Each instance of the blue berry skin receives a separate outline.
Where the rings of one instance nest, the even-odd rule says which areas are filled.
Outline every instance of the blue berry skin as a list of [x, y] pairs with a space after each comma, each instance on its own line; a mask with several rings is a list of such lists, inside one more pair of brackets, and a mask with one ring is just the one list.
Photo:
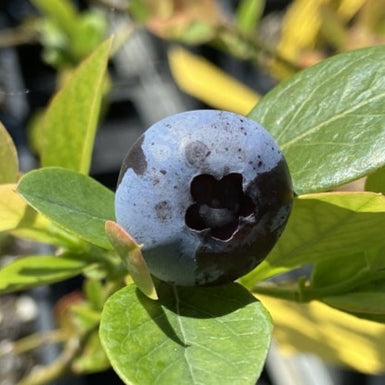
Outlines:
[[165, 118], [152, 126], [143, 134], [129, 151], [122, 165], [115, 200], [116, 221], [142, 246], [142, 252], [152, 274], [159, 279], [173, 284], [187, 286], [199, 286], [221, 284], [233, 281], [252, 270], [265, 258], [277, 241], [285, 226], [291, 210], [293, 197], [291, 179], [286, 162], [277, 144], [262, 126], [244, 117], [230, 112], [211, 110], [197, 110], [181, 113]]

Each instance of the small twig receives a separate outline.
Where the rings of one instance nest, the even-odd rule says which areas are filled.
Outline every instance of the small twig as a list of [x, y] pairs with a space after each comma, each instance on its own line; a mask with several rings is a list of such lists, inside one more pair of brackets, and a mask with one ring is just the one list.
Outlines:
[[30, 43], [38, 41], [38, 32], [32, 29], [28, 29], [21, 27], [17, 28], [13, 28], [5, 29], [0, 32], [0, 48], [3, 48], [12, 46], [16, 46]]
[[94, 327], [81, 336], [75, 336], [67, 341], [64, 345], [62, 352], [54, 362], [46, 366], [33, 370], [24, 378], [16, 385], [45, 385], [67, 374], [71, 373], [71, 367], [74, 361], [83, 353], [83, 349], [89, 336], [95, 331]]
[[43, 345], [47, 344], [51, 344], [63, 342], [68, 338], [68, 333], [64, 332], [65, 331], [58, 329], [60, 330], [55, 330], [44, 333], [39, 333], [33, 334], [13, 342], [9, 343], [4, 351], [0, 349], [0, 357], [8, 354], [12, 353], [16, 355], [24, 353], [35, 349]]
[[62, 352], [59, 356], [53, 363], [43, 367], [33, 370], [23, 379], [17, 385], [43, 385], [48, 384], [54, 380], [68, 373], [70, 369], [72, 363], [78, 355], [78, 352], [81, 351], [81, 343], [78, 338], [71, 338], [66, 344]]
[[[224, 43], [228, 45], [231, 40], [237, 43], [229, 46], [231, 54], [236, 54], [239, 44], [247, 46], [250, 51], [249, 58], [255, 59], [262, 53], [281, 62], [292, 70], [296, 72], [300, 71], [302, 68], [299, 64], [294, 62], [283, 56], [273, 47], [261, 40], [254, 34], [246, 34], [234, 25], [226, 22], [219, 25], [217, 29], [217, 33], [220, 39], [222, 39]], [[231, 39], [225, 37], [230, 35]]]

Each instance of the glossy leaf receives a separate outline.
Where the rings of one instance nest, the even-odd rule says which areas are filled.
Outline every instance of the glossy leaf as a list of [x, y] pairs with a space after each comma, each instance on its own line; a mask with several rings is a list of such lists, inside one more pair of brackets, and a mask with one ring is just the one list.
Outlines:
[[61, 281], [80, 274], [86, 266], [87, 262], [83, 260], [66, 258], [51, 256], [31, 256], [18, 259], [0, 269], [0, 293], [11, 292]]
[[174, 288], [163, 285], [157, 288], [160, 300], [152, 302], [132, 285], [119, 291], [109, 298], [103, 310], [100, 331], [101, 340], [113, 367], [126, 384], [134, 385], [171, 384], [214, 384], [247, 384], [254, 385], [262, 369], [269, 346], [271, 330], [271, 319], [261, 303], [253, 299], [250, 293], [237, 284], [230, 284], [225, 286], [206, 288]]
[[385, 346], [383, 342], [385, 338], [385, 325], [361, 319], [347, 313], [337, 310], [317, 301], [302, 304], [259, 295], [257, 295], [271, 313], [274, 323], [274, 337], [282, 351], [287, 354], [299, 353], [303, 354], [304, 352], [316, 354], [327, 362], [352, 368], [359, 372], [374, 374], [382, 374], [385, 370]]
[[10, 136], [0, 121], [0, 184], [5, 183], [11, 183], [16, 182], [17, 178], [18, 166], [18, 161], [17, 152], [14, 144]]
[[27, 239], [40, 242], [53, 244], [59, 246], [72, 246], [78, 242], [75, 238], [51, 223], [48, 219], [44, 217], [27, 204], [25, 200], [16, 192], [17, 184], [5, 184], [0, 186], [0, 232], [7, 231], [16, 236]]
[[385, 59], [385, 46], [377, 46], [344, 53], [337, 55], [299, 73], [288, 80], [281, 83], [263, 98], [249, 116], [263, 125], [275, 138], [283, 151], [288, 163], [296, 193], [301, 194], [327, 190], [363, 176], [385, 164], [385, 154], [383, 144], [385, 140], [384, 111], [383, 106], [385, 102], [385, 68], [382, 64]]
[[82, 63], [72, 75], [63, 88], [54, 98], [49, 106], [44, 118], [42, 133], [44, 137], [41, 159], [43, 166], [59, 166], [87, 174], [90, 167], [93, 145], [97, 125], [106, 70], [112, 38], [104, 42], [86, 59]]
[[156, 291], [150, 272], [141, 252], [140, 247], [128, 233], [115, 222], [111, 221], [106, 221], [105, 227], [107, 235], [111, 243], [124, 262], [134, 282], [141, 291], [150, 298], [156, 300], [157, 296]]
[[105, 221], [114, 219], [114, 193], [90, 177], [65, 169], [53, 167], [51, 168], [44, 168], [32, 171], [23, 176], [20, 181], [18, 187], [18, 191], [27, 201], [30, 205], [56, 223], [87, 241], [104, 248], [108, 249], [112, 248], [104, 230], [104, 225]]
[[264, 262], [241, 280], [244, 284], [251, 287], [260, 280], [303, 265], [312, 263], [322, 260], [347, 256], [366, 251], [385, 242], [383, 231], [385, 227], [385, 197], [377, 194], [365, 193], [330, 193], [305, 195], [295, 200], [291, 216], [284, 232], [277, 244]]

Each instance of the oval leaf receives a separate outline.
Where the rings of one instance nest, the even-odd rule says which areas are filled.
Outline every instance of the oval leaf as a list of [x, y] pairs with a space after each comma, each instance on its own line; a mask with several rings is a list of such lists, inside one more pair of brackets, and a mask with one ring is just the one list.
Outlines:
[[383, 147], [385, 140], [385, 116], [383, 106], [385, 102], [385, 68], [382, 64], [385, 60], [385, 46], [377, 46], [349, 52], [337, 55], [295, 75], [287, 81], [281, 83], [263, 98], [248, 116], [263, 125], [275, 137], [286, 157], [292, 176], [295, 191], [299, 194], [327, 190], [365, 175], [385, 164], [385, 154]]
[[16, 191], [17, 184], [4, 184], [0, 186], [0, 232], [4, 231], [8, 231], [12, 234], [19, 237], [45, 243], [53, 244], [59, 246], [72, 246], [78, 244], [79, 240], [56, 226], [46, 218], [34, 210]]
[[379, 194], [365, 193], [330, 193], [305, 195], [295, 200], [292, 213], [284, 232], [276, 245], [265, 261], [249, 274], [242, 278], [242, 282], [249, 287], [261, 280], [302, 265], [316, 262], [328, 258], [338, 258], [344, 256], [353, 255], [380, 245], [384, 243], [383, 229], [385, 228], [385, 197]]
[[53, 256], [43, 256], [39, 255], [26, 257], [19, 259], [1, 268], [0, 273], [0, 293], [11, 292], [61, 281], [80, 274], [87, 265], [87, 261]]
[[104, 226], [106, 220], [114, 220], [114, 193], [90, 177], [66, 169], [51, 167], [53, 168], [44, 168], [32, 171], [23, 176], [18, 185], [18, 191], [27, 201], [30, 205], [53, 221], [87, 241], [104, 248], [109, 249], [113, 249], [105, 233]]
[[0, 184], [5, 183], [11, 183], [16, 182], [17, 178], [18, 168], [18, 161], [17, 152], [14, 144], [10, 136], [0, 121]]
[[260, 302], [254, 300], [250, 293], [236, 283], [224, 286], [208, 288], [178, 288], [174, 290], [169, 286], [163, 285], [157, 288], [160, 301], [151, 301], [132, 285], [122, 289], [109, 298], [103, 310], [100, 331], [101, 340], [113, 367], [126, 384], [149, 385], [176, 384], [185, 385], [201, 383], [207, 385], [245, 384], [253, 385], [261, 372], [269, 346], [272, 328], [270, 317]]
[[41, 160], [43, 166], [60, 166], [87, 174], [89, 171], [93, 146], [100, 106], [106, 70], [112, 39], [108, 39], [95, 50], [92, 55], [83, 61], [67, 82], [62, 90], [55, 96], [47, 110], [44, 118], [42, 135], [44, 136]]

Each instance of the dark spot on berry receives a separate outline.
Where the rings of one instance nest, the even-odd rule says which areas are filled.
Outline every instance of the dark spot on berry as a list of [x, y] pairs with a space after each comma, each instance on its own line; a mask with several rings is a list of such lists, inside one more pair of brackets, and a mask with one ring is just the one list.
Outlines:
[[132, 148], [132, 149], [127, 155], [123, 161], [121, 169], [119, 174], [118, 181], [118, 186], [122, 179], [128, 168], [132, 168], [134, 172], [138, 175], [143, 175], [147, 169], [147, 161], [144, 153], [142, 149], [142, 145], [145, 137], [144, 135], [139, 138], [135, 145]]
[[160, 172], [161, 174], [166, 175], [167, 173], [167, 171], [163, 169], [161, 169]]
[[162, 221], [167, 221], [171, 219], [172, 217], [172, 208], [169, 202], [167, 201], [161, 201], [155, 205], [155, 211], [158, 219]]
[[190, 142], [186, 145], [185, 150], [185, 154], [187, 161], [190, 165], [196, 166], [200, 166], [205, 162], [206, 158], [210, 155], [210, 151], [206, 145], [200, 141], [193, 141], [195, 142]]

